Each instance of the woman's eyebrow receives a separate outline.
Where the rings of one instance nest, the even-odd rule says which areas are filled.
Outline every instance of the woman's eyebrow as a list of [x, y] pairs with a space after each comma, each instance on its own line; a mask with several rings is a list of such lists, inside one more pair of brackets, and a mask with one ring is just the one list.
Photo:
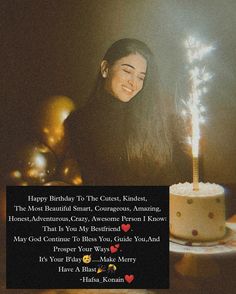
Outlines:
[[[121, 66], [127, 66], [133, 69], [135, 69], [135, 67], [129, 64], [121, 64]], [[139, 73], [145, 75], [147, 73], [145, 72], [141, 72]]]

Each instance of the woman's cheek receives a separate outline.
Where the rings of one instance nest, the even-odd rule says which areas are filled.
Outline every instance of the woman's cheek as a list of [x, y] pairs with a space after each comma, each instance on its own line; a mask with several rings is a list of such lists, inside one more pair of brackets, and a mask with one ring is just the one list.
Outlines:
[[138, 92], [142, 90], [143, 86], [143, 82], [139, 82], [138, 85], [137, 89], [138, 91]]
[[129, 76], [129, 74], [125, 72], [123, 72], [120, 74], [120, 78], [123, 80], [127, 80]]

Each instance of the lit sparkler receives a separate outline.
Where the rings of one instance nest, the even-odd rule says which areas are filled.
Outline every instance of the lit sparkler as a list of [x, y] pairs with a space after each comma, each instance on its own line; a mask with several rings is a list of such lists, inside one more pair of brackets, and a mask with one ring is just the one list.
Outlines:
[[207, 91], [206, 84], [213, 76], [207, 72], [204, 66], [199, 65], [202, 60], [206, 54], [210, 53], [214, 48], [211, 46], [207, 46], [203, 44], [198, 40], [190, 36], [185, 42], [185, 46], [187, 50], [187, 54], [189, 67], [189, 74], [191, 85], [190, 93], [189, 94], [189, 98], [187, 102], [183, 101], [185, 108], [181, 113], [185, 116], [190, 116], [191, 120], [192, 129], [192, 133], [188, 140], [192, 146], [193, 168], [193, 190], [199, 190], [199, 172], [198, 163], [199, 151], [200, 129], [200, 124], [204, 122], [203, 112], [205, 112], [205, 108], [201, 104], [200, 100]]

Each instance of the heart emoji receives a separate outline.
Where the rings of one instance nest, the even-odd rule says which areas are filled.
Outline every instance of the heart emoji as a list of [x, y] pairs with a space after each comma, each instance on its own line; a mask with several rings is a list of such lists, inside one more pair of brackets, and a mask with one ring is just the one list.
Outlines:
[[117, 248], [121, 247], [120, 246], [119, 242], [118, 244], [113, 245]]
[[134, 279], [134, 275], [130, 274], [132, 275], [125, 275], [124, 278], [126, 282], [130, 284]]
[[130, 224], [123, 224], [122, 223], [121, 228], [124, 232], [128, 232], [130, 230], [131, 226]]
[[[114, 245], [110, 246], [110, 252], [113, 253], [117, 252], [118, 251], [118, 247], [115, 246], [117, 245], [113, 246]], [[118, 245], [119, 245], [119, 244], [118, 243]]]

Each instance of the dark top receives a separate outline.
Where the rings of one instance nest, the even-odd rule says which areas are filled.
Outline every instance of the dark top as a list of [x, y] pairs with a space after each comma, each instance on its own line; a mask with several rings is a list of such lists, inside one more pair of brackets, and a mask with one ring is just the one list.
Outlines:
[[72, 113], [65, 122], [66, 131], [70, 146], [79, 164], [83, 180], [83, 184], [92, 185], [125, 185], [127, 181], [127, 157], [125, 147], [125, 139], [127, 136], [127, 130], [125, 128], [126, 115], [128, 110], [127, 104], [122, 102], [110, 95], [106, 95], [98, 100], [95, 99], [84, 107]]
[[143, 165], [138, 162], [133, 162], [129, 165], [127, 156], [125, 143], [129, 135], [128, 121], [129, 115], [129, 104], [121, 101], [106, 93], [102, 98], [94, 99], [84, 107], [70, 114], [65, 123], [66, 136], [71, 150], [79, 164], [84, 185], [157, 185], [170, 184], [181, 181], [182, 177], [180, 174], [183, 169], [183, 164], [179, 163], [179, 168], [174, 164], [169, 165], [164, 168], [160, 169], [155, 164], [150, 161]]

